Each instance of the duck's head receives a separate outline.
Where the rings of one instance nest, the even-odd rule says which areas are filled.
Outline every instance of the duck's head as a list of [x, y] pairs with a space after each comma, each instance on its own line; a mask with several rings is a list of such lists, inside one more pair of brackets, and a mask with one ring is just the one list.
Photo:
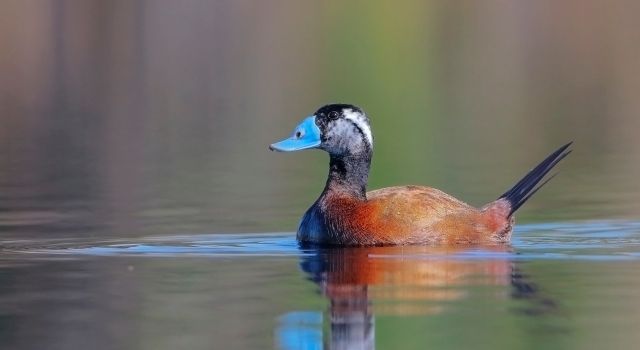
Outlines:
[[270, 145], [271, 150], [283, 152], [288, 152], [309, 149], [321, 149], [336, 157], [364, 154], [370, 155], [373, 148], [373, 138], [368, 117], [360, 108], [347, 104], [330, 104], [320, 108], [312, 115], [304, 119], [294, 130], [290, 137]]

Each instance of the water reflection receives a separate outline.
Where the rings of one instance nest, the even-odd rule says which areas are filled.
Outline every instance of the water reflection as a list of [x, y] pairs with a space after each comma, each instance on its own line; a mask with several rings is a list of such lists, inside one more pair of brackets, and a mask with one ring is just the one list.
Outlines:
[[530, 301], [523, 313], [534, 315], [553, 310], [556, 306], [553, 301], [540, 295], [538, 287], [521, 272], [509, 245], [478, 247], [378, 247], [356, 248], [323, 248], [301, 258], [301, 266], [308, 278], [318, 286], [321, 294], [329, 300], [329, 307], [326, 314], [330, 328], [323, 337], [323, 315], [318, 312], [293, 312], [282, 317], [278, 335], [280, 346], [287, 349], [302, 348], [320, 349], [324, 347], [331, 349], [375, 349], [375, 315], [394, 316], [428, 316], [443, 313], [450, 303], [462, 300], [474, 289], [486, 286], [504, 288], [505, 293], [498, 296], [505, 298], [526, 299]]

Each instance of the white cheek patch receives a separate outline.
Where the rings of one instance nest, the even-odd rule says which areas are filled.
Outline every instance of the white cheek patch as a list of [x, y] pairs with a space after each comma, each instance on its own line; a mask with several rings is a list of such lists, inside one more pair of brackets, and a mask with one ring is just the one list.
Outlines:
[[359, 112], [355, 111], [352, 109], [344, 109], [343, 112], [343, 116], [347, 119], [351, 121], [358, 126], [365, 136], [371, 148], [373, 147], [373, 139], [371, 130], [369, 124], [364, 115]]
[[353, 125], [347, 122], [339, 120], [337, 120], [330, 123], [330, 127], [327, 135], [334, 137], [342, 139], [347, 139], [353, 136]]

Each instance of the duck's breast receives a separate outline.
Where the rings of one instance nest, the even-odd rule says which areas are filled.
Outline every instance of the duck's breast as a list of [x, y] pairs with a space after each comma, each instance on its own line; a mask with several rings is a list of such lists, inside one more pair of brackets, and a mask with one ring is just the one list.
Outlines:
[[297, 233], [297, 240], [304, 243], [310, 243], [317, 244], [330, 243], [328, 240], [328, 236], [324, 216], [317, 201], [311, 208], [309, 208], [302, 218]]

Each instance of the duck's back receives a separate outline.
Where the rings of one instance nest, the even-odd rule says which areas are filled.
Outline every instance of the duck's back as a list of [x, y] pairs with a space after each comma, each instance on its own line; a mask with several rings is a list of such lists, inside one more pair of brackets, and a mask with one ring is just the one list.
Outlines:
[[406, 215], [412, 213], [419, 216], [424, 220], [427, 213], [429, 217], [444, 215], [461, 210], [476, 210], [475, 208], [462, 201], [439, 190], [434, 188], [421, 186], [395, 186], [374, 190], [367, 193], [367, 199], [372, 202], [379, 202], [387, 208], [397, 207], [400, 210], [404, 210]]
[[376, 216], [371, 218], [369, 222], [387, 223], [387, 227], [371, 228], [370, 232], [379, 237], [386, 237], [390, 240], [403, 244], [426, 243], [443, 241], [459, 235], [453, 232], [465, 232], [465, 236], [469, 236], [469, 231], [472, 221], [480, 215], [481, 211], [435, 188], [419, 186], [397, 186], [371, 191], [367, 195], [369, 205], [375, 207]]

